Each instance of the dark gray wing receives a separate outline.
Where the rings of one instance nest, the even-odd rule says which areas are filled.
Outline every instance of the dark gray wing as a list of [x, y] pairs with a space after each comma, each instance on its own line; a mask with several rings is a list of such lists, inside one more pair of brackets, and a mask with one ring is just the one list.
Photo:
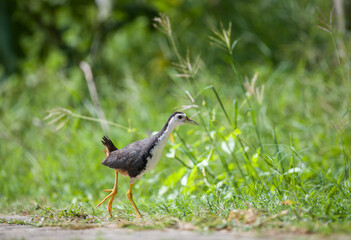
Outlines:
[[142, 140], [134, 142], [128, 145], [121, 149], [114, 151], [112, 151], [109, 155], [102, 163], [104, 165], [114, 169], [121, 169], [130, 172], [136, 171], [140, 172], [146, 165], [146, 160], [149, 155], [153, 147], [153, 144], [159, 134], [154, 135]]

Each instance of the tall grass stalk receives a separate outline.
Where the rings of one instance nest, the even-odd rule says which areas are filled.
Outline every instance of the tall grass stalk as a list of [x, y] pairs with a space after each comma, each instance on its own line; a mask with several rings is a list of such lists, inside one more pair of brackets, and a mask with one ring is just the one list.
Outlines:
[[135, 128], [123, 126], [123, 125], [111, 121], [100, 119], [102, 118], [96, 118], [75, 113], [68, 109], [64, 108], [56, 108], [48, 111], [47, 110], [48, 114], [44, 117], [44, 120], [49, 120], [48, 125], [55, 125], [55, 131], [57, 131], [60, 129], [69, 122], [71, 118], [76, 118], [85, 120], [90, 121], [97, 122], [110, 125], [126, 131], [130, 133], [134, 133], [143, 137], [146, 137], [146, 135], [138, 132]]

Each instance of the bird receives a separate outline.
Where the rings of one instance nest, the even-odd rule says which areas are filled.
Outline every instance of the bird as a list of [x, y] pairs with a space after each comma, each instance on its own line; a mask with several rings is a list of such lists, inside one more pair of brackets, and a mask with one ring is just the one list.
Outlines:
[[163, 128], [157, 133], [144, 139], [131, 143], [123, 148], [119, 149], [113, 143], [108, 136], [104, 136], [101, 142], [105, 147], [104, 151], [107, 157], [100, 163], [103, 165], [115, 170], [115, 180], [114, 187], [103, 191], [108, 192], [112, 192], [96, 206], [99, 206], [111, 197], [108, 203], [108, 212], [112, 219], [113, 218], [111, 211], [113, 201], [118, 191], [117, 184], [118, 186], [118, 174], [131, 178], [127, 196], [133, 207], [136, 213], [136, 218], [141, 218], [142, 216], [133, 200], [132, 191], [133, 184], [145, 174], [155, 167], [161, 158], [163, 150], [173, 130], [180, 125], [187, 124], [199, 125], [198, 123], [188, 118], [186, 114], [182, 112], [175, 112], [171, 114]]

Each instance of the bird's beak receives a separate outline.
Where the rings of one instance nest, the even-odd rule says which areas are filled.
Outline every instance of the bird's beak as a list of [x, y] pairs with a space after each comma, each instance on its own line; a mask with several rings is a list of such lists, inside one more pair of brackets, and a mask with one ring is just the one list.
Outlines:
[[198, 123], [192, 120], [187, 117], [186, 116], [185, 123], [196, 125], [200, 125]]

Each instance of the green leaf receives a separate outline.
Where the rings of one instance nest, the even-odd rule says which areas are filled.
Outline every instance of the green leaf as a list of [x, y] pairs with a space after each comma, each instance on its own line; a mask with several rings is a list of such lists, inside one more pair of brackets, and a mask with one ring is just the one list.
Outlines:
[[186, 172], [186, 168], [184, 167], [181, 168], [177, 171], [176, 171], [168, 176], [164, 182], [163, 181], [163, 185], [167, 186], [172, 187], [183, 177]]
[[235, 129], [233, 134], [235, 135], [233, 136], [237, 136], [241, 134], [241, 131], [239, 129]]
[[233, 51], [239, 40], [238, 38], [237, 40], [236, 40], [232, 43], [231, 50], [232, 51]]
[[259, 147], [256, 152], [257, 153], [253, 154], [252, 159], [253, 167], [258, 167], [258, 163], [257, 165], [258, 159], [260, 155], [261, 148]]

